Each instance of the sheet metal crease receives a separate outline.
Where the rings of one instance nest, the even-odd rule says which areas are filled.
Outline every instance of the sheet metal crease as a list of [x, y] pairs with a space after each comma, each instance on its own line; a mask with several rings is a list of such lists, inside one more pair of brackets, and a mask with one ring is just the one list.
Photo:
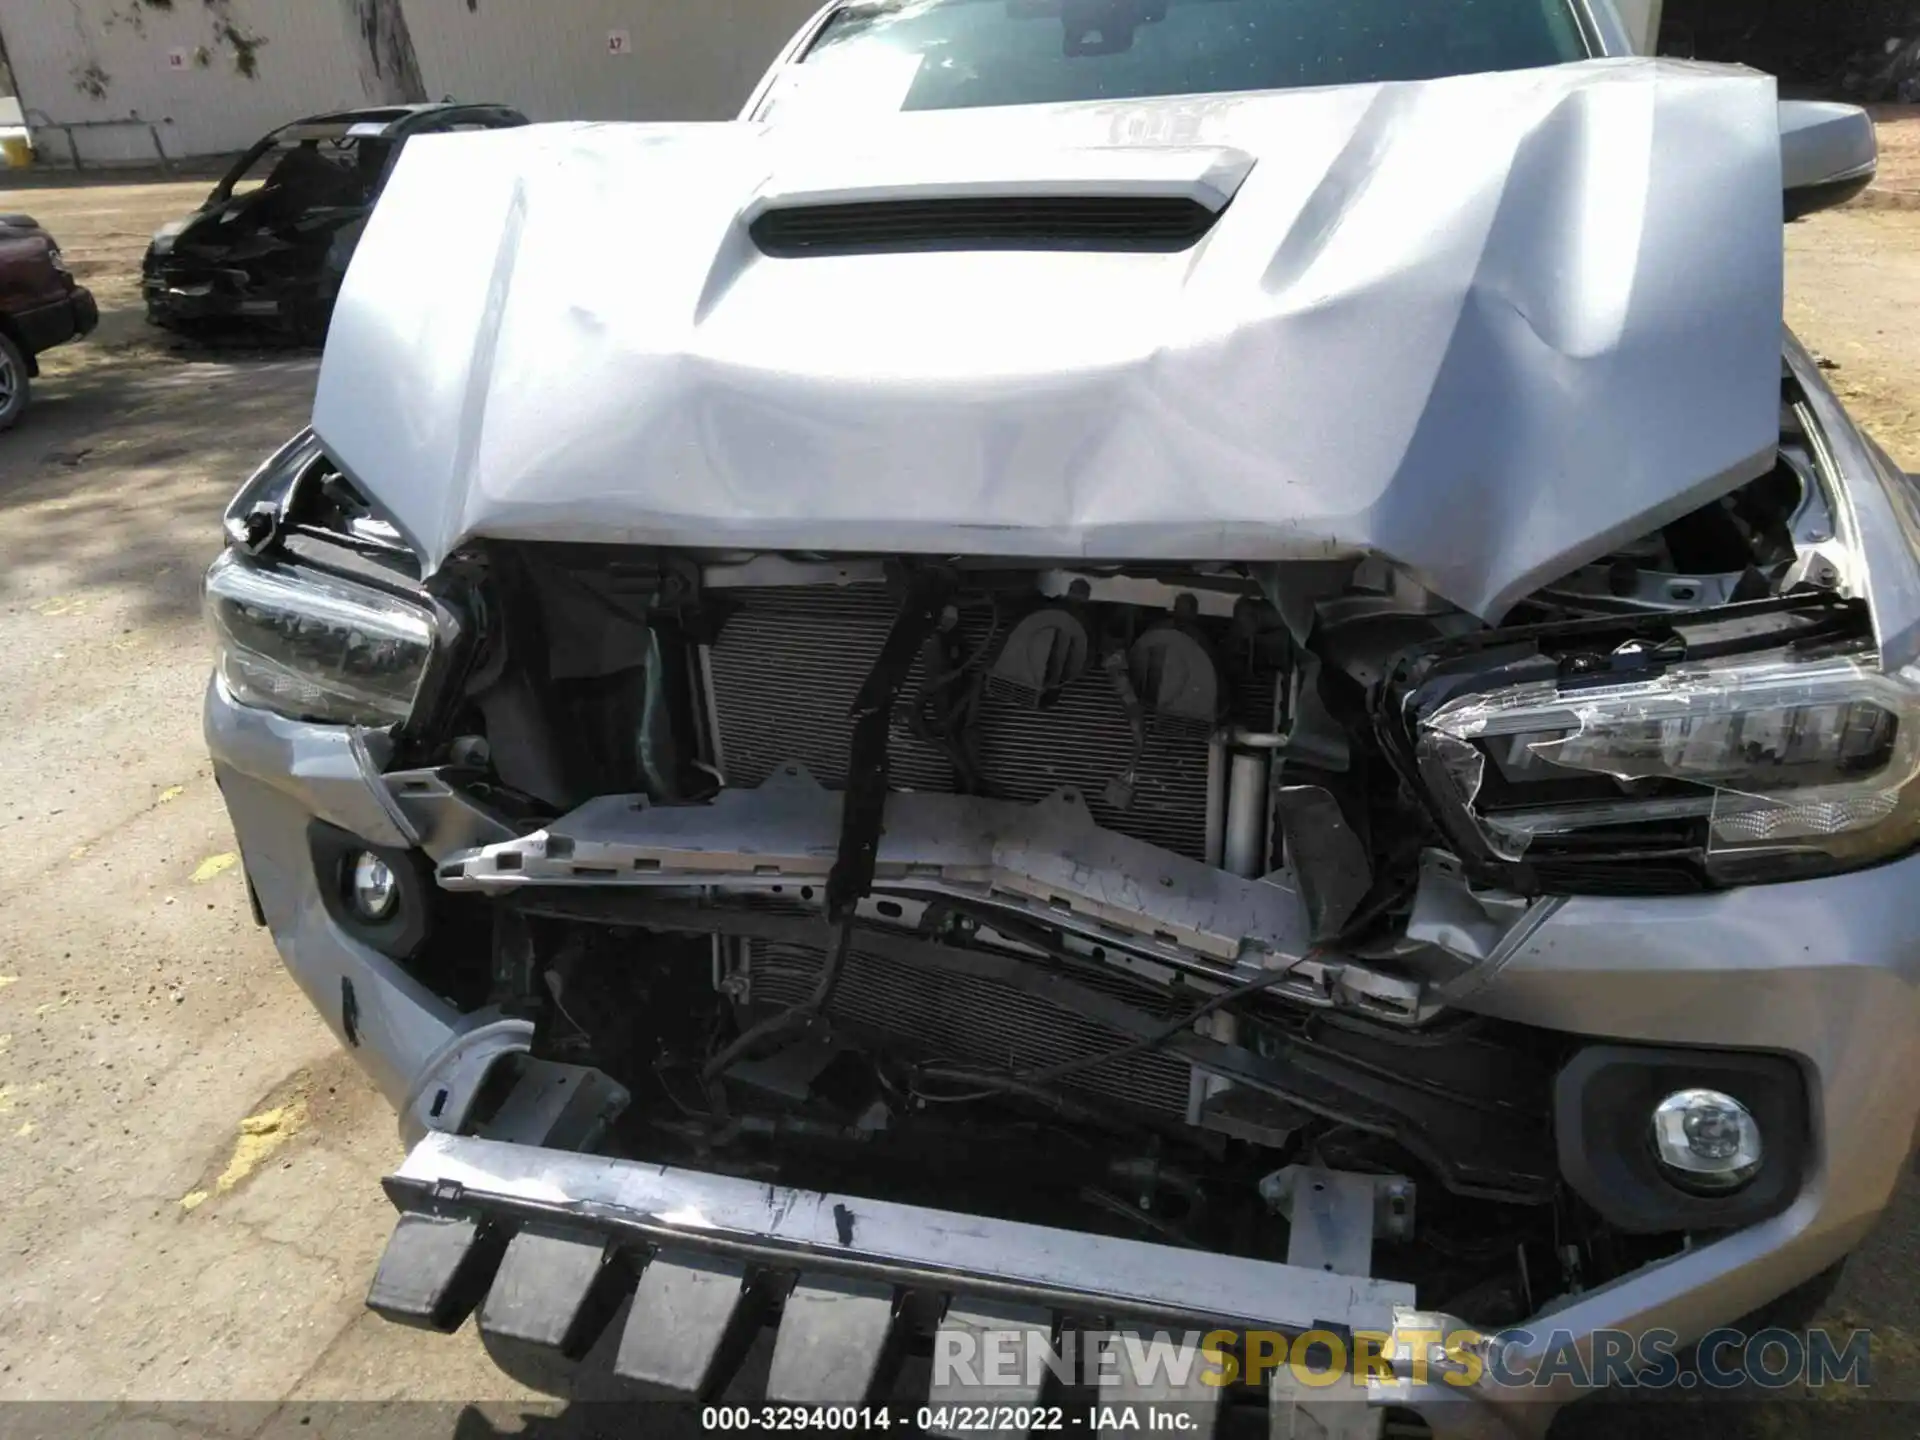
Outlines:
[[[1274, 561], [1381, 554], [1466, 611], [1491, 621], [1538, 586], [1764, 472], [1776, 451], [1782, 284], [1780, 127], [1773, 81], [1748, 71], [1631, 58], [1395, 85], [901, 115], [860, 125], [558, 125], [419, 141], [407, 149], [344, 284], [319, 385], [314, 426], [337, 460], [390, 510], [431, 568], [471, 537], [816, 551], [1102, 559]], [[1097, 194], [1176, 177], [1207, 149], [1250, 161], [1217, 223], [1187, 251], [946, 250], [769, 257], [745, 229], [758, 210], [822, 195], [921, 201], [964, 179], [967, 195]]]

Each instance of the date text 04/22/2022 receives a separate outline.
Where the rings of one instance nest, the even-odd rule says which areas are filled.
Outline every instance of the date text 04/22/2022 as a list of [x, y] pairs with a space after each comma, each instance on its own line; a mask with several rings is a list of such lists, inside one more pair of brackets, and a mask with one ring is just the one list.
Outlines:
[[756, 1434], [774, 1431], [889, 1431], [896, 1427], [934, 1433], [1061, 1433], [1071, 1431], [1106, 1434], [1123, 1431], [1182, 1433], [1200, 1429], [1202, 1406], [1099, 1404], [1080, 1409], [1055, 1405], [1021, 1406], [968, 1405], [924, 1406], [897, 1414], [887, 1405], [829, 1406], [773, 1405], [757, 1406], [705, 1406], [700, 1416], [703, 1430]]

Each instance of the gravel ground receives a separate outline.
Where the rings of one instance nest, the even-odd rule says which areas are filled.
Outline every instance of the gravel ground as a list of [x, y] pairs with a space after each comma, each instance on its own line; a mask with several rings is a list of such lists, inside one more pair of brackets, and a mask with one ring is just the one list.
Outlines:
[[[0, 840], [17, 860], [0, 883], [0, 1400], [113, 1402], [110, 1409], [30, 1412], [27, 1432], [249, 1435], [319, 1429], [478, 1436], [527, 1420], [543, 1434], [591, 1428], [582, 1408], [561, 1419], [487, 1364], [470, 1338], [427, 1337], [373, 1320], [360, 1303], [392, 1218], [376, 1180], [401, 1157], [391, 1117], [282, 972], [266, 935], [253, 927], [197, 726], [206, 655], [197, 613], [197, 579], [218, 546], [217, 513], [243, 474], [305, 418], [316, 368], [310, 357], [283, 353], [209, 355], [147, 330], [137, 311], [137, 260], [152, 229], [198, 202], [207, 180], [163, 180], [0, 189], [0, 210], [30, 210], [53, 229], [106, 312], [92, 341], [49, 354], [34, 410], [0, 445], [0, 735]], [[1837, 367], [1830, 378], [1903, 464], [1920, 466], [1920, 213], [1894, 198], [1805, 221], [1789, 230], [1790, 322]], [[1850, 1270], [1832, 1318], [1876, 1327], [1878, 1375], [1920, 1380], [1920, 1209], [1910, 1193]], [[1621, 1416], [1612, 1407], [1570, 1411], [1558, 1435], [1685, 1432], [1773, 1437], [1840, 1425], [1849, 1433], [1913, 1433], [1912, 1413], [1853, 1402], [1739, 1407], [1706, 1420], [1694, 1406]], [[1920, 124], [1905, 112], [1883, 116], [1896, 191], [1920, 172]], [[0, 1407], [0, 1436], [19, 1427], [19, 1409]], [[331, 1402], [445, 1402], [336, 1409]]]

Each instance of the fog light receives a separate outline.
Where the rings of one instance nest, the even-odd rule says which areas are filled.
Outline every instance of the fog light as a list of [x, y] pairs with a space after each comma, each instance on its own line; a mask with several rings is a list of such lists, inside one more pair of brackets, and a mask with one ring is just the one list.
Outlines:
[[360, 851], [354, 859], [351, 873], [350, 898], [355, 911], [362, 918], [369, 921], [382, 921], [392, 914], [398, 902], [398, 889], [394, 875], [388, 864], [371, 852]]
[[1746, 1107], [1730, 1095], [1705, 1088], [1675, 1092], [1660, 1102], [1653, 1113], [1652, 1136], [1657, 1157], [1668, 1178], [1684, 1188], [1709, 1192], [1729, 1191], [1743, 1185], [1759, 1171], [1763, 1158], [1762, 1138], [1757, 1124]]

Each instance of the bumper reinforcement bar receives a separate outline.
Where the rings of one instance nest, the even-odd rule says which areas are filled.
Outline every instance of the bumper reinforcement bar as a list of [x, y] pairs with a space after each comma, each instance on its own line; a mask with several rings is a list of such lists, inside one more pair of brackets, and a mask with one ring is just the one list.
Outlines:
[[1000, 1315], [1010, 1327], [1150, 1330], [1390, 1331], [1415, 1302], [1411, 1285], [884, 1201], [804, 1191], [734, 1177], [437, 1132], [420, 1141], [385, 1187], [402, 1213], [368, 1296], [369, 1307], [398, 1322], [451, 1331], [477, 1308], [482, 1338], [493, 1351], [528, 1346], [565, 1361], [608, 1355], [614, 1375], [645, 1393], [710, 1399], [723, 1391], [763, 1324], [779, 1316], [765, 1398], [774, 1403], [845, 1404], [885, 1397], [894, 1364], [914, 1332], [979, 1326]]

